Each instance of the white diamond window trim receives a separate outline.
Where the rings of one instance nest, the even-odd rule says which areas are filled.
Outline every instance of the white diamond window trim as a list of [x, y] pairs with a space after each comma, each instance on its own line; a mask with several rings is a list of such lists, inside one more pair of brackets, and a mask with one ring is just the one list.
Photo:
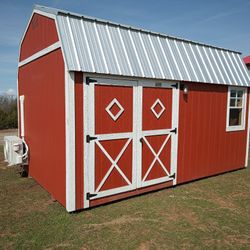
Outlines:
[[[158, 119], [159, 119], [165, 110], [165, 108], [161, 101], [159, 100], [161, 99], [157, 99], [151, 107], [151, 110], [156, 117]], [[159, 105], [161, 106], [161, 110], [157, 113], [155, 110], [155, 108], [158, 104]]]
[[[124, 109], [117, 99], [115, 98], [114, 98], [105, 109], [106, 111], [115, 122], [121, 115], [124, 111]], [[111, 108], [114, 106], [112, 105], [117, 105], [120, 110], [118, 111], [116, 115], [113, 114], [111, 110]]]

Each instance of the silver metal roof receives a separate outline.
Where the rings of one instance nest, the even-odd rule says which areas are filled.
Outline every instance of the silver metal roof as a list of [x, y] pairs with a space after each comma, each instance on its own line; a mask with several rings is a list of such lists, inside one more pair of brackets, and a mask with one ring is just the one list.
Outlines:
[[78, 71], [117, 75], [161, 79], [211, 83], [245, 86], [250, 86], [250, 78], [239, 52], [191, 41], [152, 32], [110, 22], [69, 12], [40, 6], [34, 8], [55, 15], [60, 36], [67, 65], [70, 71]]

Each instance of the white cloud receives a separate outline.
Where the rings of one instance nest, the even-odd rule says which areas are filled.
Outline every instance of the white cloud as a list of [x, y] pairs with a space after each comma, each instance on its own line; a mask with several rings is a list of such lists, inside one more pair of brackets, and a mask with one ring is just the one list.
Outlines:
[[6, 91], [1, 91], [0, 93], [1, 95], [12, 96], [16, 96], [17, 94], [16, 95], [16, 90], [15, 90], [11, 88]]

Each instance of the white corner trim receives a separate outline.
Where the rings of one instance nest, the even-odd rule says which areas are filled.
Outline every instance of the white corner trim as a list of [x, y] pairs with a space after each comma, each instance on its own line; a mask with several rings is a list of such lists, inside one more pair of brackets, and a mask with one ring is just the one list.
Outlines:
[[[228, 86], [227, 103], [227, 109], [226, 126], [226, 131], [229, 132], [236, 131], [240, 131], [245, 130], [246, 120], [246, 108], [247, 92], [247, 88], [245, 87], [234, 87]], [[241, 121], [241, 125], [237, 126], [229, 126], [229, 119], [230, 101], [230, 91], [233, 90], [237, 90], [235, 91], [242, 90], [243, 92], [243, 104]]]
[[61, 45], [59, 41], [55, 43], [40, 51], [36, 53], [24, 60], [20, 62], [19, 61], [18, 67], [20, 67], [33, 61], [57, 49], [62, 46]]
[[25, 130], [24, 121], [24, 103], [25, 97], [26, 96], [22, 95], [19, 97], [20, 103], [20, 123], [21, 121], [20, 127], [21, 125], [20, 136], [23, 137], [25, 136], [24, 128]]
[[247, 135], [246, 150], [246, 155], [245, 162], [245, 166], [246, 168], [248, 164], [249, 150], [249, 144], [250, 128], [250, 98], [248, 98], [248, 120], [247, 131]]
[[69, 212], [75, 211], [76, 209], [75, 178], [75, 97], [74, 92], [75, 94], [74, 83], [74, 72], [69, 72], [65, 68], [65, 117], [66, 151], [66, 210]]

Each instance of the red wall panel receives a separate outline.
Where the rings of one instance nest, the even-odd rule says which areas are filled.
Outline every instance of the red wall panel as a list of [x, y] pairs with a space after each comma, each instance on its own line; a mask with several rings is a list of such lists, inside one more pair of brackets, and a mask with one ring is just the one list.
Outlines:
[[26, 33], [23, 41], [21, 45], [20, 60], [21, 61], [29, 57], [39, 51], [51, 45], [59, 40], [58, 37], [55, 22], [53, 19], [37, 14], [34, 14], [32, 18], [29, 26]]
[[84, 175], [83, 168], [83, 149], [84, 151], [83, 144], [84, 144], [83, 140], [84, 136], [83, 131], [84, 133], [83, 122], [83, 74], [80, 72], [75, 72], [75, 127], [76, 131], [75, 132], [75, 138], [76, 152], [75, 150], [76, 158], [76, 209], [80, 209], [83, 208], [83, 179]]
[[247, 128], [243, 131], [226, 132], [227, 92], [229, 87], [209, 84], [198, 84], [192, 83], [188, 84], [189, 92], [187, 97], [183, 96], [183, 91], [180, 91], [179, 131], [178, 146], [178, 175], [177, 179], [178, 183], [186, 182], [192, 180], [244, 167], [246, 148]]
[[30, 149], [29, 170], [29, 174], [40, 184], [52, 194], [52, 196], [65, 206], [65, 192], [66, 186], [65, 182], [66, 178], [65, 145], [65, 101], [64, 78], [64, 64], [61, 50], [58, 49], [20, 68], [18, 73], [19, 91], [19, 95], [25, 95], [24, 107], [25, 117], [25, 137]]

